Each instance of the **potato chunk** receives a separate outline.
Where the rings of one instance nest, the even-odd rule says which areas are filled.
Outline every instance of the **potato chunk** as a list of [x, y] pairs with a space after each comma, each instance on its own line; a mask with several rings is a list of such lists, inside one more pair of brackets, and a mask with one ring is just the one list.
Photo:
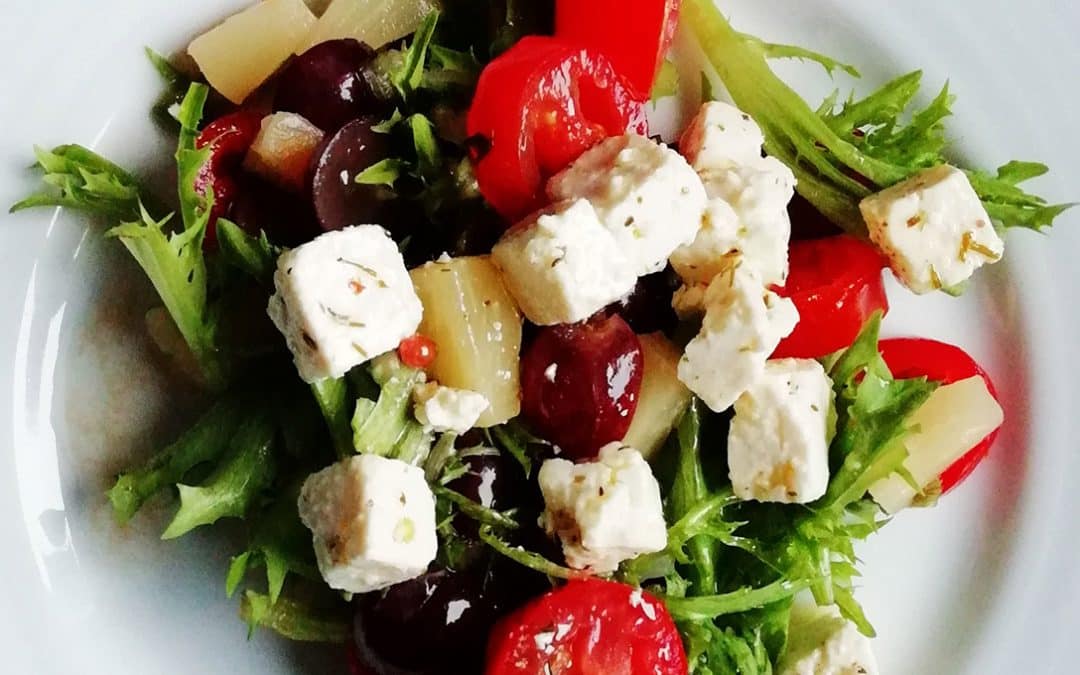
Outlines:
[[504, 287], [500, 275], [487, 256], [453, 258], [445, 262], [429, 263], [411, 272], [414, 285], [424, 307], [423, 319], [419, 331], [436, 342], [438, 352], [430, 370], [432, 376], [446, 386], [478, 392], [488, 399], [490, 406], [480, 417], [477, 426], [488, 427], [502, 423], [516, 416], [520, 410], [519, 366], [522, 330], [522, 318], [515, 303]]

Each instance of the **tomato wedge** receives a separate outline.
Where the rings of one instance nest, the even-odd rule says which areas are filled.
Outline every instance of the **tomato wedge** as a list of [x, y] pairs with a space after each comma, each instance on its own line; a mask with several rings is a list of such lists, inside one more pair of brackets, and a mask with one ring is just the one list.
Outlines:
[[[990, 377], [980, 365], [962, 349], [950, 344], [930, 339], [918, 338], [894, 338], [881, 340], [879, 350], [894, 377], [902, 379], [921, 377], [946, 385], [978, 375], [983, 378], [989, 392], [997, 400], [998, 394]], [[979, 443], [949, 466], [940, 476], [942, 493], [948, 492], [969, 476], [980, 462], [986, 457], [998, 434], [999, 428], [990, 433]]]
[[688, 670], [687, 657], [674, 621], [661, 602], [647, 593], [624, 584], [592, 578], [571, 582], [534, 600], [497, 624], [489, 637], [486, 675], [676, 675], [685, 675]]
[[512, 221], [543, 205], [543, 182], [604, 138], [629, 131], [645, 135], [648, 131], [644, 105], [607, 59], [593, 51], [552, 37], [532, 36], [524, 38], [485, 67], [481, 74], [467, 120], [470, 148], [481, 193], [501, 215]]
[[262, 115], [249, 111], [241, 110], [223, 116], [206, 125], [197, 137], [195, 145], [200, 149], [209, 147], [210, 156], [200, 169], [195, 180], [195, 190], [204, 197], [209, 189], [213, 191], [214, 201], [204, 243], [205, 248], [216, 247], [216, 230], [214, 225], [218, 217], [227, 216], [237, 193], [238, 188], [234, 173], [257, 136], [261, 126]]
[[882, 275], [885, 264], [880, 255], [871, 245], [846, 234], [827, 238], [792, 242], [789, 255], [790, 269], [785, 286], [775, 289], [778, 294], [791, 299], [799, 311], [800, 319], [793, 332], [777, 346], [772, 358], [818, 358], [850, 346], [869, 317], [876, 311], [888, 312], [888, 305]]
[[604, 54], [630, 83], [638, 97], [644, 99], [650, 95], [658, 69], [673, 40], [678, 21], [679, 0], [645, 0], [628, 4], [623, 0], [558, 0], [556, 7], [556, 36], [597, 50]]

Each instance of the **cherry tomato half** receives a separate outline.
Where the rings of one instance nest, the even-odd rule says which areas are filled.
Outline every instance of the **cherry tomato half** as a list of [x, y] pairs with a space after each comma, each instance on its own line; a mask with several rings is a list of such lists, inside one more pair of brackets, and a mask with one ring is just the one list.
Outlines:
[[[976, 361], [962, 349], [953, 345], [935, 340], [919, 338], [894, 338], [879, 341], [879, 349], [893, 376], [900, 379], [923, 377], [946, 385], [978, 375], [982, 377], [991, 395], [998, 400], [997, 391], [990, 377]], [[986, 456], [997, 437], [999, 430], [997, 428], [940, 474], [942, 493], [947, 492], [964, 480]]]
[[241, 110], [223, 116], [210, 123], [200, 132], [195, 144], [197, 148], [210, 147], [210, 157], [201, 168], [195, 180], [195, 190], [204, 197], [208, 188], [213, 190], [214, 201], [204, 243], [209, 248], [216, 246], [216, 231], [214, 225], [218, 217], [227, 216], [237, 193], [237, 182], [234, 175], [245, 155], [259, 133], [262, 116], [251, 111]]
[[511, 221], [543, 205], [543, 182], [604, 138], [629, 132], [648, 134], [644, 105], [606, 58], [593, 51], [550, 37], [532, 36], [523, 39], [483, 69], [466, 122], [480, 191], [501, 215]]
[[785, 287], [775, 289], [777, 293], [792, 300], [800, 314], [800, 320], [793, 332], [779, 344], [773, 358], [818, 358], [850, 346], [869, 317], [876, 311], [888, 312], [888, 303], [882, 278], [884, 263], [880, 255], [871, 245], [846, 235], [792, 242], [789, 255], [790, 269]]
[[685, 675], [688, 671], [687, 657], [674, 621], [661, 602], [644, 592], [623, 584], [594, 578], [569, 583], [538, 598], [497, 624], [489, 637], [486, 675], [610, 675], [614, 674]]
[[[633, 3], [631, 11], [624, 0], [558, 0], [556, 7], [556, 36], [599, 51], [604, 54], [629, 82], [640, 98], [649, 98], [658, 69], [673, 39], [678, 22], [678, 11], [682, 0], [647, 0]], [[617, 16], [617, 24], [612, 23]]]

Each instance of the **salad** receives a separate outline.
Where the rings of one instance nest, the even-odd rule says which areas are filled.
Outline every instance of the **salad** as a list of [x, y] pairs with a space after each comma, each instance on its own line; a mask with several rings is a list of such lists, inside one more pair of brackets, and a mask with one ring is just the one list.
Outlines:
[[[261, 0], [198, 36], [174, 59], [147, 52], [165, 87], [152, 113], [175, 142], [176, 195], [157, 195], [143, 180], [81, 145], [35, 150], [45, 186], [11, 209], [61, 206], [98, 217], [143, 268], [162, 303], [146, 315], [147, 330], [178, 373], [204, 388], [206, 408], [181, 436], [118, 476], [106, 495], [121, 527], [150, 500], [180, 497], [165, 540], [229, 519], [242, 520], [248, 540], [221, 576], [247, 624], [296, 640], [328, 643], [356, 674], [865, 674], [878, 672], [871, 647], [874, 628], [855, 597], [861, 567], [854, 547], [908, 508], [932, 506], [964, 480], [989, 453], [1005, 415], [990, 377], [963, 349], [925, 337], [878, 339], [889, 304], [883, 277], [886, 268], [913, 294], [962, 294], [977, 270], [1004, 257], [1006, 229], [1045, 229], [1066, 209], [1020, 187], [1047, 167], [1015, 160], [992, 172], [951, 164], [944, 124], [953, 100], [947, 86], [920, 108], [921, 72], [901, 76], [862, 98], [834, 95], [813, 107], [771, 70], [772, 59], [801, 59], [857, 76], [855, 68], [804, 48], [771, 43], [733, 28], [713, 0], [638, 0], [630, 13], [615, 0], [331, 0], [316, 12], [302, 0]], [[653, 103], [684, 88], [669, 53], [677, 29], [694, 38], [706, 56], [699, 109], [672, 144], [649, 134]]]

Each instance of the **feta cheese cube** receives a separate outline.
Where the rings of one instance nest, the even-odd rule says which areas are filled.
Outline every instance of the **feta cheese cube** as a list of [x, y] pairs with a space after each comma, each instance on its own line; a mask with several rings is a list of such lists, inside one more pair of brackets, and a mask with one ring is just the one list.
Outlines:
[[833, 403], [832, 383], [819, 361], [807, 359], [781, 359], [767, 362], [763, 373], [735, 403], [728, 438], [728, 465], [734, 493], [740, 499], [764, 502], [809, 503], [824, 495], [828, 486], [829, 472], [830, 411]]
[[860, 633], [854, 624], [844, 619], [834, 606], [807, 609], [797, 606], [793, 610], [789, 630], [790, 640], [777, 672], [781, 675], [879, 675], [878, 666], [871, 647], [871, 640]]
[[761, 159], [764, 136], [760, 128], [750, 116], [727, 102], [710, 101], [703, 104], [699, 111], [687, 126], [679, 140], [679, 149], [694, 169], [698, 171], [727, 168], [749, 164]]
[[414, 414], [418, 422], [439, 433], [448, 432], [463, 434], [475, 426], [479, 418], [489, 407], [489, 401], [484, 395], [470, 390], [453, 388], [431, 383], [417, 386], [414, 392]]
[[902, 283], [915, 293], [921, 294], [941, 289], [952, 289], [965, 282], [980, 266], [998, 261], [1004, 253], [1004, 243], [995, 230], [990, 218], [966, 175], [954, 167], [943, 165], [922, 171], [911, 178], [863, 200], [859, 206], [872, 240], [888, 257], [891, 268]]
[[636, 283], [636, 274], [630, 260], [620, 251], [614, 237], [600, 222], [595, 211], [588, 201], [581, 199], [557, 204], [510, 229], [493, 248], [492, 261], [499, 268], [508, 289], [527, 318], [538, 326], [581, 321], [630, 292]]
[[603, 446], [596, 462], [577, 464], [561, 459], [551, 459], [544, 462], [538, 477], [546, 508], [543, 520], [549, 533], [559, 536], [568, 565], [576, 569], [588, 569], [599, 574], [614, 571], [621, 562], [645, 553], [661, 551], [667, 544], [667, 536], [659, 487], [649, 465], [637, 450], [616, 442]]
[[704, 294], [702, 302], [706, 310], [699, 334], [687, 345], [678, 367], [678, 378], [714, 411], [719, 412], [728, 409], [764, 372], [766, 361], [781, 339], [791, 333], [798, 321], [798, 311], [789, 299], [783, 298], [766, 288], [754, 272], [735, 263], [730, 269], [713, 279]]
[[348, 458], [308, 477], [302, 488], [298, 506], [301, 520], [312, 532], [318, 567], [327, 584], [336, 589], [354, 593], [371, 592], [415, 577], [425, 572], [436, 554], [437, 547], [434, 498], [421, 469], [404, 462], [375, 455], [364, 454]]
[[667, 259], [677, 247], [692, 242], [700, 226], [706, 200], [704, 188], [695, 172], [676, 151], [644, 137], [632, 134], [607, 139], [584, 153], [568, 168], [551, 178], [547, 186], [547, 192], [552, 201], [583, 198], [591, 203], [603, 224], [618, 242], [617, 248], [632, 261], [635, 274], [639, 276], [658, 271], [665, 267]]
[[758, 158], [751, 163], [704, 171], [701, 175], [709, 199], [701, 229], [693, 242], [676, 250], [671, 257], [671, 262], [677, 273], [688, 282], [708, 283], [735, 259], [735, 254], [742, 253], [741, 260], [758, 274], [766, 284], [784, 284], [788, 269], [788, 251], [791, 229], [787, 206], [794, 194], [795, 176], [786, 165], [772, 157]]
[[302, 379], [307, 382], [341, 376], [353, 367], [397, 347], [401, 340], [415, 333], [422, 316], [422, 307], [397, 247], [383, 228], [373, 225], [363, 225], [326, 233], [279, 256], [274, 277], [275, 291], [267, 308], [271, 319], [284, 336]]

